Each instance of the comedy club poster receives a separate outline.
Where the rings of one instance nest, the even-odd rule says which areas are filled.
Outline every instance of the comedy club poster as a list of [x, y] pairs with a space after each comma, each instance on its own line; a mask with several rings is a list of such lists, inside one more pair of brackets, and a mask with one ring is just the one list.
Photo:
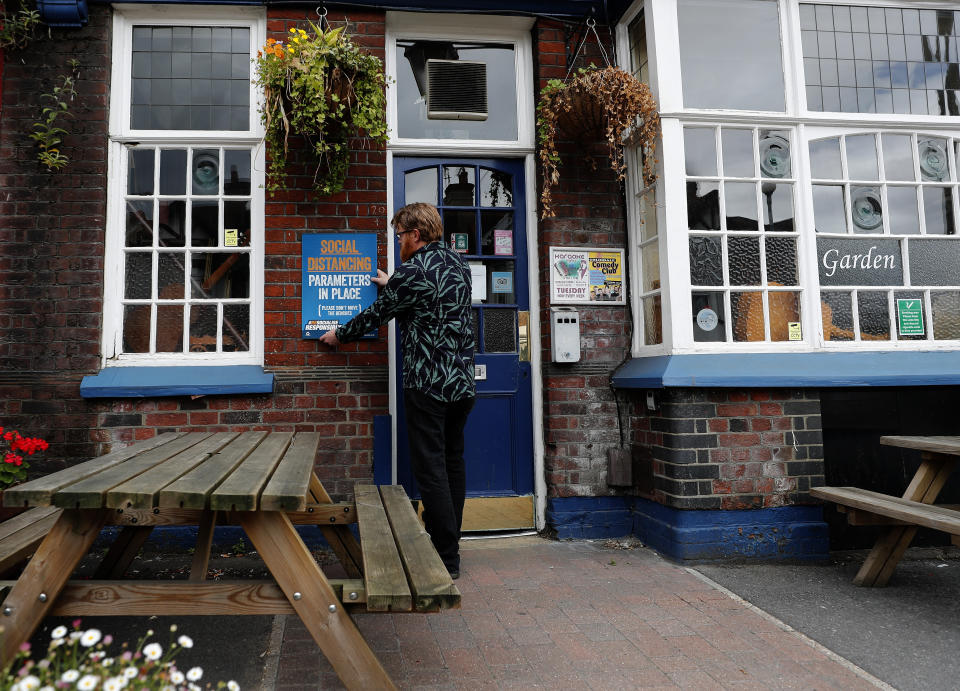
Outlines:
[[604, 249], [590, 249], [550, 247], [551, 304], [592, 304], [602, 302], [617, 304], [625, 304], [625, 295], [623, 283], [623, 250], [614, 248]]
[[375, 301], [378, 290], [371, 280], [377, 271], [377, 241], [375, 233], [326, 233], [302, 236], [302, 263], [301, 316], [302, 338], [320, 338], [325, 332], [343, 325]]

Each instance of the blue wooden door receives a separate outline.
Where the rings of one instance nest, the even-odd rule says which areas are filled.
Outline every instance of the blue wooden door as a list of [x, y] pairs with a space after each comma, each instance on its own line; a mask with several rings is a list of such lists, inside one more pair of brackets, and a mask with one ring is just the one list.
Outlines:
[[[394, 209], [415, 202], [428, 202], [438, 207], [444, 223], [444, 241], [461, 253], [472, 269], [474, 279], [473, 312], [476, 339], [477, 401], [466, 428], [467, 497], [524, 495], [533, 493], [532, 402], [528, 330], [529, 306], [523, 161], [504, 159], [454, 159], [395, 157], [394, 162]], [[418, 496], [410, 465], [402, 396], [398, 390], [397, 479], [412, 496]], [[402, 359], [398, 352], [398, 388], [403, 386]]]

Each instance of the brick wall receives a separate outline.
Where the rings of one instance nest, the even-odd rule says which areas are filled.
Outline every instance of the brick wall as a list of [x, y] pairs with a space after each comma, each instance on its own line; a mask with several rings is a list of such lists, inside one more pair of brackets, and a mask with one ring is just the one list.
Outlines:
[[[581, 332], [581, 361], [575, 364], [550, 364], [549, 247], [554, 246], [577, 247], [628, 247], [622, 187], [609, 167], [605, 142], [570, 139], [558, 143], [562, 161], [560, 183], [553, 188], [555, 216], [541, 221], [539, 244], [539, 277], [541, 288], [540, 320], [542, 331], [541, 352], [543, 360], [545, 463], [549, 496], [594, 496], [610, 493], [606, 485], [606, 450], [619, 445], [617, 406], [608, 382], [613, 369], [630, 354], [631, 316], [627, 306], [578, 306]], [[535, 70], [539, 90], [550, 79], [562, 79], [567, 75], [566, 50], [575, 51], [581, 37], [575, 34], [567, 45], [564, 24], [540, 19], [534, 27]], [[596, 41], [588, 40], [573, 69], [602, 61]], [[604, 28], [598, 27], [601, 36], [608, 35]]]
[[650, 498], [667, 506], [692, 509], [745, 509], [810, 503], [809, 488], [824, 484], [823, 440], [819, 395], [816, 391], [757, 390], [747, 391], [725, 390], [666, 389], [661, 392], [658, 410], [646, 415], [638, 401], [632, 441], [650, 450], [654, 488]]

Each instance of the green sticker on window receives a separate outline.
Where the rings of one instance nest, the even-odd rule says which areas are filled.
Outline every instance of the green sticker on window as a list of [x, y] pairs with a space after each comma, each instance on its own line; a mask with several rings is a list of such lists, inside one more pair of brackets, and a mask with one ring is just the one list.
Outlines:
[[897, 299], [897, 314], [899, 334], [904, 336], [921, 335], [925, 335], [922, 308], [922, 300], [918, 298], [916, 299]]

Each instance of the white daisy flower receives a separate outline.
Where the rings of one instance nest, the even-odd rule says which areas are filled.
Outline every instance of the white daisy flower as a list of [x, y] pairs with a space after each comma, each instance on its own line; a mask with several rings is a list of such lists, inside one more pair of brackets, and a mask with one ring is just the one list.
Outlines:
[[99, 678], [93, 675], [86, 675], [77, 682], [77, 689], [80, 691], [93, 691], [97, 686], [99, 682]]
[[71, 683], [77, 680], [80, 676], [79, 670], [71, 669], [64, 672], [61, 677], [61, 681]]
[[194, 667], [189, 670], [186, 674], [186, 678], [190, 681], [197, 681], [201, 679], [203, 674], [203, 670], [199, 667]]
[[227, 687], [228, 691], [240, 691], [240, 687], [238, 683], [232, 679], [227, 682]]
[[54, 687], [50, 685], [45, 685], [38, 690], [41, 691], [55, 691]]
[[40, 680], [36, 676], [28, 675], [21, 680], [19, 684], [21, 691], [37, 691], [40, 686]]
[[51, 633], [51, 639], [62, 639], [67, 633], [67, 629], [64, 625], [60, 625], [53, 629]]
[[178, 643], [181, 647], [189, 649], [193, 647], [193, 641], [190, 637], [185, 635], [181, 635], [178, 639]]
[[185, 679], [184, 674], [178, 670], [176, 670], [171, 672], [170, 677], [170, 681], [176, 684], [181, 684]]
[[101, 641], [102, 636], [101, 632], [97, 629], [90, 629], [83, 633], [80, 639], [81, 646], [90, 647]]
[[105, 667], [111, 667], [114, 663], [114, 659], [112, 658], [104, 658], [101, 664]]
[[161, 645], [157, 643], [150, 643], [143, 648], [143, 653], [146, 658], [151, 661], [157, 661], [162, 655], [163, 651]]
[[71, 631], [68, 636], [69, 641], [72, 642], [76, 641], [82, 637], [84, 633], [80, 631]]
[[135, 678], [139, 673], [137, 667], [128, 667], [124, 669], [123, 674], [124, 678], [129, 679]]
[[103, 686], [103, 691], [120, 691], [124, 688], [125, 684], [125, 680], [119, 677], [112, 677], [105, 680]]

